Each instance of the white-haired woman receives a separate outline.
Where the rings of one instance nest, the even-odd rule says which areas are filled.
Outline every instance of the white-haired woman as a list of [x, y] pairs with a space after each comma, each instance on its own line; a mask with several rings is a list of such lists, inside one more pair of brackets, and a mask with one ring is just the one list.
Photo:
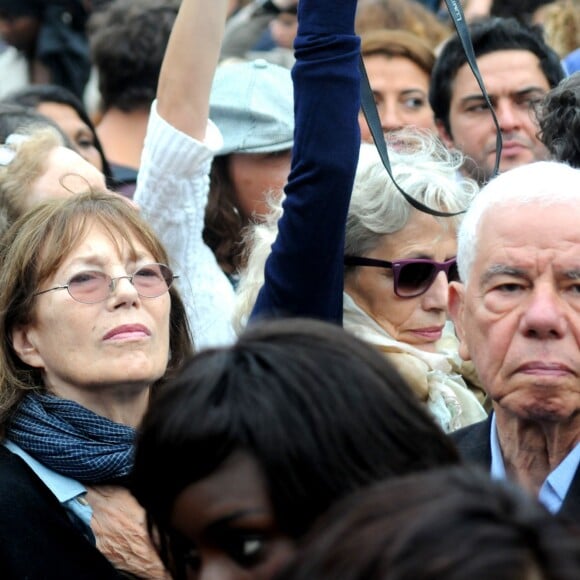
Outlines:
[[[451, 431], [483, 419], [486, 415], [480, 401], [468, 387], [462, 375], [474, 378], [458, 356], [455, 337], [447, 316], [448, 282], [457, 279], [456, 254], [456, 232], [461, 216], [440, 218], [415, 210], [401, 195], [386, 172], [373, 145], [362, 145], [346, 227], [343, 314], [344, 327], [381, 350], [395, 365], [444, 430]], [[405, 131], [400, 141], [405, 143], [403, 150], [391, 152], [391, 162], [394, 176], [398, 183], [411, 197], [436, 210], [455, 213], [466, 208], [478, 189], [474, 181], [456, 178], [462, 159], [447, 150], [434, 138], [422, 133]], [[282, 208], [273, 202], [273, 211], [267, 224], [255, 226], [249, 233], [251, 247], [247, 269], [242, 276], [238, 293], [237, 326], [241, 328], [262, 281], [263, 265], [276, 234], [276, 223]]]

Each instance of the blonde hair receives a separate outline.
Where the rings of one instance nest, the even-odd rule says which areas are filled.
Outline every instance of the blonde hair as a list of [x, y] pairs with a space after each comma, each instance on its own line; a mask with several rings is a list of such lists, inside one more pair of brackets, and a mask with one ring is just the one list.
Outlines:
[[244, 330], [260, 289], [264, 282], [264, 267], [278, 232], [278, 222], [283, 213], [282, 204], [285, 196], [271, 194], [265, 199], [268, 210], [267, 214], [259, 217], [259, 221], [251, 223], [244, 228], [242, 235], [243, 259], [244, 267], [240, 269], [240, 276], [236, 291], [236, 298], [232, 320], [232, 324], [235, 331], [238, 335]]
[[0, 235], [5, 232], [12, 223], [26, 211], [28, 207], [26, 202], [30, 194], [33, 183], [47, 171], [47, 158], [50, 151], [65, 144], [58, 132], [50, 127], [30, 127], [20, 133], [24, 138], [14, 143], [1, 145], [8, 151], [13, 150], [13, 158], [4, 165], [0, 165]]
[[423, 39], [433, 50], [451, 35], [452, 31], [451, 27], [441, 21], [430, 9], [418, 2], [406, 0], [359, 0], [356, 15], [355, 27], [357, 34], [361, 35], [371, 30], [383, 29], [402, 30], [410, 32]]
[[403, 30], [397, 30], [382, 29], [365, 32], [361, 36], [361, 53], [363, 57], [377, 55], [381, 55], [389, 57], [403, 57], [412, 61], [430, 76], [432, 70], [435, 62], [435, 54], [433, 50], [425, 40], [411, 32]]
[[580, 47], [580, 0], [559, 0], [545, 5], [537, 9], [534, 14], [534, 20], [542, 24], [545, 41], [563, 58], [575, 49]]

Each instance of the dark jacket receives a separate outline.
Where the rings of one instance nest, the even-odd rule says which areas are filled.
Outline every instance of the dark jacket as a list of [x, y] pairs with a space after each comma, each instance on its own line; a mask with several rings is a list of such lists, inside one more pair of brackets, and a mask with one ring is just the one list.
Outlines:
[[20, 457], [16, 456], [0, 444], [0, 577], [4, 580], [99, 580], [120, 579], [119, 575], [108, 561], [83, 535], [73, 524], [65, 510], [54, 495]]
[[[451, 437], [455, 443], [462, 457], [466, 462], [478, 464], [483, 466], [489, 471], [491, 467], [491, 451], [490, 444], [491, 414], [487, 420], [469, 426], [452, 433]], [[559, 514], [567, 519], [575, 521], [576, 523], [580, 521], [580, 468], [578, 468], [575, 474], [569, 490], [560, 509]]]

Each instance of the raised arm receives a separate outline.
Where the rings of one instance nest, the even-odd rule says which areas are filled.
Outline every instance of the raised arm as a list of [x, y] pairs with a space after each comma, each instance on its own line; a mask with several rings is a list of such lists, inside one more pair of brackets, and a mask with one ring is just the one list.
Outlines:
[[291, 172], [285, 191], [284, 213], [279, 223], [279, 233], [265, 266], [265, 281], [254, 307], [252, 318], [279, 316], [307, 316], [340, 323], [342, 318], [343, 263], [345, 223], [358, 159], [360, 143], [358, 116], [360, 101], [360, 78], [358, 70], [359, 40], [354, 31], [356, 0], [300, 0], [298, 9], [299, 27], [295, 47], [296, 64], [293, 69], [295, 104], [295, 134]]
[[205, 139], [209, 110], [209, 97], [223, 37], [228, 5], [228, 0], [183, 0], [169, 40], [159, 79], [157, 95], [157, 110], [160, 116], [174, 127], [200, 141]]
[[169, 251], [175, 272], [180, 275], [179, 286], [186, 308], [196, 349], [232, 342], [235, 337], [231, 324], [234, 296], [231, 286], [202, 237], [209, 185], [209, 174], [214, 154], [221, 146], [221, 134], [208, 120], [210, 93], [224, 29], [228, 0], [183, 0], [170, 38], [160, 76], [157, 99], [152, 108], [139, 175], [135, 199]]

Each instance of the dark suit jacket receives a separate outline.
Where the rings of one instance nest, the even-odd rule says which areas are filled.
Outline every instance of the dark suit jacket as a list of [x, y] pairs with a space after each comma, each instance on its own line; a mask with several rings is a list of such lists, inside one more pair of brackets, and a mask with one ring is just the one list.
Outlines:
[[0, 443], [0, 577], [4, 580], [103, 580], [120, 579], [119, 575], [105, 557], [83, 535], [72, 523], [65, 510], [52, 493], [21, 458], [12, 453]]
[[[462, 458], [468, 463], [474, 463], [485, 467], [489, 471], [491, 467], [490, 433], [491, 425], [491, 414], [486, 420], [469, 426], [452, 433], [451, 436], [455, 443], [459, 451]], [[577, 523], [580, 522], [580, 466], [575, 474], [568, 492], [559, 513], [562, 516]]]

